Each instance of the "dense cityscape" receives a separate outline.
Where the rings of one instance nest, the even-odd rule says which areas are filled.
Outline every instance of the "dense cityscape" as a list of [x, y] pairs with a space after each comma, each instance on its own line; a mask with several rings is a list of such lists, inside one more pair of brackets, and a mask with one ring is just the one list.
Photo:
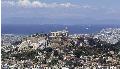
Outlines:
[[0, 1], [1, 5], [1, 65], [0, 69], [120, 69], [120, 0], [2, 0]]
[[1, 53], [2, 51], [1, 58], [1, 63], [2, 69], [120, 69], [120, 28], [107, 28], [102, 30], [98, 33], [90, 34], [70, 34], [70, 31], [67, 30], [67, 27], [61, 31], [56, 31], [47, 33], [39, 33], [28, 35], [24, 35], [6, 34], [2, 34], [1, 45]]

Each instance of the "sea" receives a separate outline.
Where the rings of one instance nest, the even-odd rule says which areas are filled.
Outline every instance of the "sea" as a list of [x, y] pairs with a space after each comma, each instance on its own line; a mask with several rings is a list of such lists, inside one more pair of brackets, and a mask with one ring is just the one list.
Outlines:
[[43, 25], [35, 24], [1, 24], [1, 33], [4, 34], [19, 34], [28, 35], [36, 33], [48, 33], [52, 31], [57, 31], [64, 30], [67, 26], [67, 30], [71, 33], [69, 34], [88, 34], [101, 32], [99, 31], [106, 28], [120, 28], [120, 24], [85, 24], [71, 25], [67, 25], [53, 24], [41, 24]]

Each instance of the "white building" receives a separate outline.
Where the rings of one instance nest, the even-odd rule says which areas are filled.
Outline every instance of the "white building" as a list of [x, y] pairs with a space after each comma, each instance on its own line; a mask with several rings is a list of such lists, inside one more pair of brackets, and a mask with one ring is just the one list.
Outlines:
[[69, 33], [67, 30], [67, 27], [65, 30], [53, 32], [50, 32], [50, 37], [62, 37], [63, 36], [68, 37]]

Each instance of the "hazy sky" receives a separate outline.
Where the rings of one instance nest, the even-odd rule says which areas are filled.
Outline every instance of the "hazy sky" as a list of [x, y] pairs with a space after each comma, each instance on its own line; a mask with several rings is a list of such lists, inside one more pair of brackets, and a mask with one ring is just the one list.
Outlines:
[[[2, 0], [2, 19], [5, 24], [5, 22], [4, 20], [12, 21], [9, 19], [16, 18], [27, 18], [29, 21], [29, 18], [40, 18], [39, 20], [43, 19], [44, 18], [45, 22], [48, 18], [48, 20], [53, 19], [51, 20], [55, 20], [59, 19], [58, 22], [60, 19], [64, 19], [64, 22], [66, 19], [66, 22], [73, 19], [74, 21], [74, 19], [83, 20], [81, 19], [85, 20], [85, 19], [89, 21], [89, 19], [96, 20], [119, 20], [120, 18], [120, 0]], [[57, 21], [54, 22], [57, 23]], [[47, 23], [49, 23], [48, 21]], [[24, 23], [24, 20], [23, 21]], [[31, 20], [30, 21], [31, 23]]]

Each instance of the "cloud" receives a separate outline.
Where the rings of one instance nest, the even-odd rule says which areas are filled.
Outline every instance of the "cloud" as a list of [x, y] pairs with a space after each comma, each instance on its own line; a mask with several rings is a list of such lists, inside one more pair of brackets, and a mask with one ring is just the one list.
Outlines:
[[77, 7], [77, 5], [69, 3], [70, 2], [66, 3], [45, 3], [40, 1], [36, 1], [24, 0], [20, 0], [16, 2], [14, 1], [2, 1], [2, 6], [8, 6], [6, 7], [16, 6], [28, 8], [27, 7], [41, 8], [55, 8], [59, 7], [68, 8], [73, 7]]
[[10, 7], [15, 6], [16, 3], [13, 1], [2, 1], [1, 3], [2, 7], [5, 6], [6, 7]]
[[31, 6], [31, 2], [28, 0], [19, 0], [18, 3], [19, 6], [27, 7]]

